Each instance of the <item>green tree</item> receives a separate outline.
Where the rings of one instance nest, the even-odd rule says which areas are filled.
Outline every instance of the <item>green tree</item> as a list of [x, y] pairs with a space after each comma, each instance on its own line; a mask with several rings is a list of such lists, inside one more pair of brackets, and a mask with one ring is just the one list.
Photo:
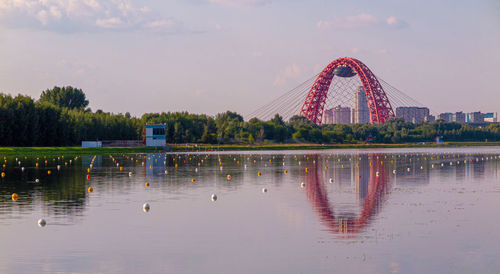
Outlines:
[[42, 102], [47, 102], [55, 105], [60, 107], [72, 109], [79, 109], [83, 110], [84, 108], [88, 106], [89, 102], [86, 98], [86, 96], [81, 89], [74, 88], [70, 86], [60, 88], [56, 86], [50, 90], [48, 89], [42, 92], [39, 101]]

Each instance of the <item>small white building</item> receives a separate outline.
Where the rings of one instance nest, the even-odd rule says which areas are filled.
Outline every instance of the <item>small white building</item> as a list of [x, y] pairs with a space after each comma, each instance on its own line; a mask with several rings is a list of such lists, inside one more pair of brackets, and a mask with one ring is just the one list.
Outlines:
[[82, 147], [97, 148], [103, 147], [102, 146], [102, 141], [82, 141]]

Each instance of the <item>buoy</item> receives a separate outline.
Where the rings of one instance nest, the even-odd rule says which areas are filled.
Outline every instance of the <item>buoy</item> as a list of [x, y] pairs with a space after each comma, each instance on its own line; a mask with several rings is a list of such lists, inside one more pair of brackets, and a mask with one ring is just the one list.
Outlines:
[[305, 168], [305, 172], [308, 172], [310, 170], [307, 168]]
[[196, 181], [195, 178], [192, 178], [192, 182], [195, 182]]
[[38, 167], [39, 165], [39, 163], [36, 163], [35, 166]]
[[262, 192], [265, 193], [267, 193], [268, 189], [267, 191], [267, 188], [262, 188]]
[[89, 174], [86, 176], [87, 180], [90, 180], [90, 174]]
[[123, 171], [123, 167], [120, 167], [119, 170], [122, 171]]
[[14, 193], [12, 195], [12, 199], [13, 201], [17, 201], [18, 199], [18, 194]]
[[134, 173], [130, 172], [128, 173], [129, 177], [133, 175], [133, 174]]
[[6, 175], [5, 172], [2, 172], [1, 175], [2, 178], [5, 178]]
[[332, 178], [330, 178], [329, 181], [329, 183], [333, 183], [334, 182]]
[[35, 179], [35, 183], [39, 183], [41, 181], [38, 179], [39, 178]]
[[377, 177], [381, 174], [377, 171], [376, 174]]
[[258, 172], [258, 176], [261, 176], [263, 174], [260, 172]]
[[150, 205], [147, 203], [146, 202], [143, 206], [143, 211], [145, 212], [149, 212], [150, 208]]
[[392, 173], [395, 174], [396, 174], [396, 170], [393, 170]]
[[57, 165], [57, 170], [60, 170], [61, 166], [59, 165]]
[[216, 194], [212, 194], [211, 196], [211, 200], [215, 202], [217, 199], [218, 198]]
[[301, 182], [300, 187], [303, 188], [304, 188], [306, 184], [304, 183], [306, 182]]
[[92, 187], [88, 187], [88, 192], [91, 193], [93, 192], [93, 188]]
[[231, 175], [228, 174], [227, 176], [227, 180], [231, 180]]
[[150, 185], [149, 181], [148, 183], [147, 181], [145, 184], [145, 187], [149, 187]]
[[37, 221], [39, 227], [43, 227], [47, 224], [46, 223], [45, 219], [41, 218], [43, 219], [39, 219], [38, 222]]
[[89, 174], [91, 172], [91, 168], [88, 168], [87, 171]]
[[51, 174], [51, 170], [48, 170], [47, 173], [49, 176]]

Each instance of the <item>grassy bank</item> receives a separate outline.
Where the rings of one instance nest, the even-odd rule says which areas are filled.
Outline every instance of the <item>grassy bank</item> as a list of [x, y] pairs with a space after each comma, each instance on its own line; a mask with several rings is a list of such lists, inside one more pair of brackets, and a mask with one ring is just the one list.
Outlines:
[[155, 151], [155, 148], [143, 147], [114, 147], [94, 148], [72, 147], [0, 147], [0, 155], [85, 155], [100, 154], [123, 153], [138, 153], [151, 152]]
[[[430, 147], [462, 147], [485, 146], [500, 146], [500, 142], [448, 142], [442, 145], [430, 144], [327, 144], [323, 145], [319, 144], [267, 144], [245, 145], [224, 145], [216, 146], [212, 145], [208, 146], [199, 146], [193, 150], [202, 150], [214, 148], [220, 150], [233, 151], [256, 150], [304, 150], [327, 149], [355, 149], [378, 148], [414, 148], [423, 147], [421, 148]], [[174, 146], [174, 150], [186, 150], [185, 146]], [[193, 148], [187, 149], [192, 150]]]
[[[442, 145], [430, 144], [339, 144], [320, 145], [322, 144], [266, 144], [244, 145], [199, 145], [196, 147], [191, 146], [187, 148], [185, 145], [174, 145], [171, 150], [178, 151], [201, 151], [217, 149], [217, 150], [232, 151], [265, 150], [301, 150], [346, 149], [381, 148], [403, 148], [448, 147], [462, 147], [485, 146], [500, 146], [500, 142], [448, 142]], [[157, 149], [148, 147], [115, 147], [93, 148], [71, 147], [0, 147], [0, 155], [81, 155], [104, 154], [129, 153], [142, 153], [153, 152]]]

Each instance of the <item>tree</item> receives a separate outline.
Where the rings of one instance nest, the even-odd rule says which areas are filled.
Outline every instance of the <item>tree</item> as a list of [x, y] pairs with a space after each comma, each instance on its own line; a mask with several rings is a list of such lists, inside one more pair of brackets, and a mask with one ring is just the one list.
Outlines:
[[83, 110], [89, 103], [84, 93], [81, 89], [74, 88], [70, 86], [60, 88], [56, 86], [53, 89], [44, 91], [42, 93], [39, 100], [41, 102], [47, 102], [63, 108]]
[[255, 140], [252, 134], [249, 134], [248, 139], [248, 143], [250, 144], [254, 144]]

